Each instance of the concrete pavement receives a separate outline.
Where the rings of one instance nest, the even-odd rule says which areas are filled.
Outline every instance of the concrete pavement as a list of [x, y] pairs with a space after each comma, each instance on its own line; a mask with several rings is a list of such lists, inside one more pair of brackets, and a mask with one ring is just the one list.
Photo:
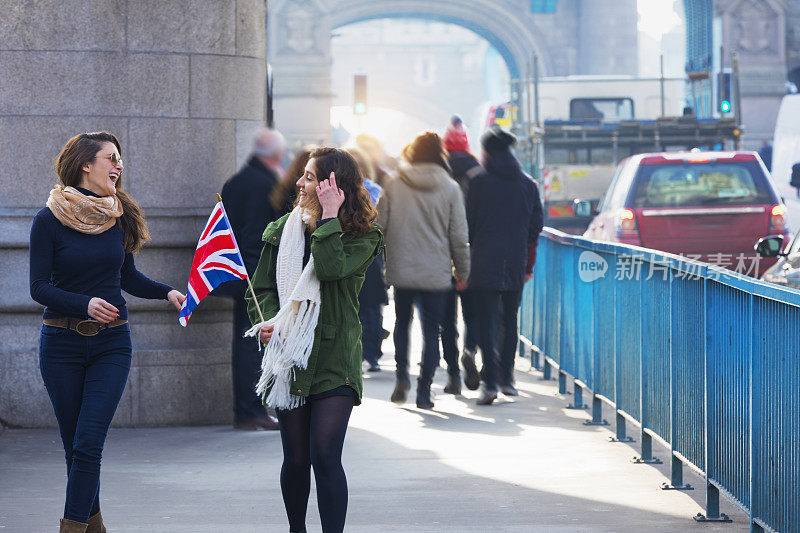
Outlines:
[[[700, 489], [686, 493], [660, 490], [668, 466], [635, 465], [629, 460], [639, 452], [635, 445], [609, 443], [610, 428], [582, 426], [587, 412], [566, 410], [569, 398], [557, 396], [555, 381], [545, 382], [520, 358], [516, 374], [521, 395], [515, 399], [503, 398], [490, 407], [475, 406], [477, 392], [467, 391], [459, 398], [442, 393], [446, 373], [440, 369], [433, 389], [437, 394], [435, 411], [417, 410], [412, 403], [400, 407], [388, 401], [393, 385], [391, 342], [384, 343], [383, 372], [365, 376], [365, 402], [354, 411], [345, 446], [344, 462], [349, 484], [350, 500], [346, 532], [412, 531], [417, 532], [604, 532], [749, 531], [745, 515], [725, 500], [722, 510], [734, 518], [734, 524], [700, 525], [690, 518], [702, 510], [703, 486], [701, 478], [685, 471], [685, 480]], [[105, 449], [102, 476], [101, 505], [110, 531], [195, 532], [280, 532], [288, 530], [278, 484], [281, 454], [278, 432], [239, 432], [225, 426], [111, 430]], [[63, 454], [56, 430], [7, 430], [0, 435], [0, 532], [39, 532], [56, 531], [63, 504], [65, 482]], [[320, 531], [313, 487], [308, 516], [309, 533]], [[419, 334], [417, 329], [413, 354], [419, 354]], [[656, 455], [666, 460], [666, 451], [656, 447]]]

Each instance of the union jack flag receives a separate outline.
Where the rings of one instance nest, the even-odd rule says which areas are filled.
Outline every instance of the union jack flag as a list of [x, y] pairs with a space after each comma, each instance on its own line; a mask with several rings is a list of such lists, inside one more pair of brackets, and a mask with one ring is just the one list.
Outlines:
[[247, 279], [247, 272], [224, 209], [222, 202], [218, 202], [214, 208], [199, 238], [190, 273], [186, 297], [179, 315], [179, 323], [185, 327], [193, 311], [202, 299], [218, 286], [228, 281], [239, 279]]

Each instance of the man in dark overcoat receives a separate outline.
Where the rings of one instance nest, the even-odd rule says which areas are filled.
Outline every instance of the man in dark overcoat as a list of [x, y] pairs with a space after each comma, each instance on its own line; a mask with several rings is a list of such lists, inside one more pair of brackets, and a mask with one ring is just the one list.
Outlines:
[[[224, 206], [248, 273], [252, 276], [258, 263], [262, 248], [262, 235], [267, 225], [278, 217], [270, 202], [270, 193], [280, 178], [282, 161], [286, 144], [282, 135], [276, 130], [262, 129], [254, 137], [252, 154], [246, 164], [224, 184], [221, 194]], [[234, 305], [232, 351], [232, 364], [234, 428], [246, 430], [278, 430], [277, 420], [269, 415], [255, 391], [261, 368], [261, 354], [256, 340], [252, 337], [244, 338], [244, 332], [251, 327], [244, 298], [247, 287], [246, 281], [231, 281], [219, 287], [213, 295], [233, 297]]]

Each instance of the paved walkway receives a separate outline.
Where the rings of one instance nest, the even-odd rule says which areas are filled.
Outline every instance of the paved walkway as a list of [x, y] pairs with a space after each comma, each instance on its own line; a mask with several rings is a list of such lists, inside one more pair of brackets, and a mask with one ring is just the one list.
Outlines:
[[[581, 425], [588, 414], [564, 409], [570, 399], [557, 396], [555, 382], [543, 382], [520, 358], [517, 373], [521, 397], [501, 400], [490, 407], [475, 406], [476, 392], [466, 391], [462, 398], [442, 394], [445, 372], [437, 372], [435, 411], [418, 411], [412, 403], [401, 407], [387, 401], [394, 382], [388, 355], [382, 372], [365, 376], [365, 403], [354, 411], [346, 443], [344, 461], [350, 487], [347, 532], [608, 532], [749, 531], [745, 515], [725, 500], [722, 510], [734, 518], [734, 524], [700, 525], [690, 518], [702, 510], [703, 489], [686, 493], [660, 490], [668, 468], [631, 464], [630, 459], [638, 450], [629, 445], [609, 443], [610, 429]], [[195, 532], [287, 532], [278, 482], [281, 454], [277, 432], [239, 432], [227, 427], [193, 427], [189, 428], [113, 429], [108, 439], [103, 464], [102, 508], [110, 531]], [[0, 529], [4, 532], [55, 532], [62, 507], [65, 482], [62, 450], [56, 430], [7, 430], [0, 435]], [[312, 488], [308, 525], [310, 533], [321, 531]], [[702, 479], [686, 471], [686, 481], [702, 489]], [[656, 455], [666, 459], [666, 451], [657, 447]]]

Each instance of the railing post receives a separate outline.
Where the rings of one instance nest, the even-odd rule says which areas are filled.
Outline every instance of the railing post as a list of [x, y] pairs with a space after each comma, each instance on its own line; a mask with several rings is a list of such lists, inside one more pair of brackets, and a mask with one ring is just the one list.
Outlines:
[[558, 393], [564, 395], [569, 393], [567, 390], [567, 374], [559, 367], [558, 378]]
[[[615, 427], [616, 433], [615, 437], [609, 437], [609, 442], [622, 442], [626, 443], [633, 442], [633, 438], [627, 435], [626, 430], [626, 419], [621, 413], [620, 405], [624, 405], [622, 400], [623, 396], [621, 359], [620, 354], [621, 349], [620, 345], [621, 331], [621, 314], [620, 309], [621, 305], [620, 290], [620, 286], [618, 282], [614, 287], [614, 322], [615, 334], [614, 357], [614, 385], [615, 391], [614, 396], [615, 408]], [[619, 261], [619, 257], [615, 256], [615, 262]]]
[[531, 347], [531, 362], [534, 369], [540, 372], [542, 368], [541, 359], [541, 354], [539, 350]]
[[641, 433], [641, 455], [632, 459], [632, 462], [636, 464], [660, 464], [663, 462], [659, 459], [652, 456], [652, 437], [642, 426]]
[[592, 419], [589, 421], [584, 421], [584, 425], [590, 426], [591, 425], [610, 425], [607, 421], [602, 418], [602, 402], [599, 397], [593, 394], [592, 403]]
[[708, 319], [709, 293], [708, 289], [709, 281], [707, 277], [703, 280], [703, 308], [704, 318], [703, 322], [707, 331], [704, 336], [703, 349], [704, 366], [705, 426], [705, 440], [704, 444], [706, 484], [706, 515], [699, 513], [693, 517], [697, 522], [727, 522], [731, 520], [725, 515], [720, 515], [719, 508], [719, 489], [710, 482], [711, 475], [712, 453], [713, 447], [711, 441], [714, 436], [710, 430], [710, 420], [713, 415], [715, 407], [711, 390], [716, 387], [715, 381], [709, 374], [710, 365], [708, 358], [708, 332], [709, 324]]
[[729, 522], [733, 521], [724, 513], [720, 513], [719, 500], [719, 489], [714, 484], [707, 482], [706, 489], [706, 514], [705, 516], [699, 513], [693, 518], [699, 522]]
[[661, 460], [653, 457], [652, 452], [652, 437], [647, 431], [648, 420], [647, 411], [647, 394], [644, 392], [647, 384], [648, 375], [645, 364], [648, 351], [646, 334], [649, 330], [645, 326], [644, 320], [647, 315], [647, 310], [649, 303], [645, 289], [645, 283], [640, 279], [639, 284], [641, 308], [640, 319], [640, 351], [639, 364], [640, 386], [639, 390], [641, 433], [640, 431], [641, 445], [641, 455], [632, 459], [632, 462], [636, 464], [661, 464]]
[[662, 490], [692, 490], [695, 488], [688, 484], [683, 484], [683, 464], [681, 460], [672, 453], [671, 462], [671, 474], [670, 483], [665, 482], [661, 485]]
[[616, 433], [615, 437], [609, 437], [609, 442], [622, 442], [627, 443], [632, 442], [635, 440], [626, 434], [626, 420], [624, 416], [617, 410], [615, 423]]
[[567, 406], [568, 409], [584, 409], [583, 398], [583, 387], [573, 380], [573, 403]]
[[674, 339], [676, 338], [675, 323], [676, 317], [681, 314], [676, 312], [676, 296], [678, 284], [671, 269], [670, 272], [670, 295], [669, 316], [670, 334], [669, 338], [670, 396], [670, 445], [671, 469], [670, 482], [661, 484], [662, 490], [693, 490], [692, 485], [683, 483], [683, 462], [675, 454], [677, 435], [677, 411], [676, 407], [677, 387], [677, 371], [676, 358], [680, 356], [676, 352]]

